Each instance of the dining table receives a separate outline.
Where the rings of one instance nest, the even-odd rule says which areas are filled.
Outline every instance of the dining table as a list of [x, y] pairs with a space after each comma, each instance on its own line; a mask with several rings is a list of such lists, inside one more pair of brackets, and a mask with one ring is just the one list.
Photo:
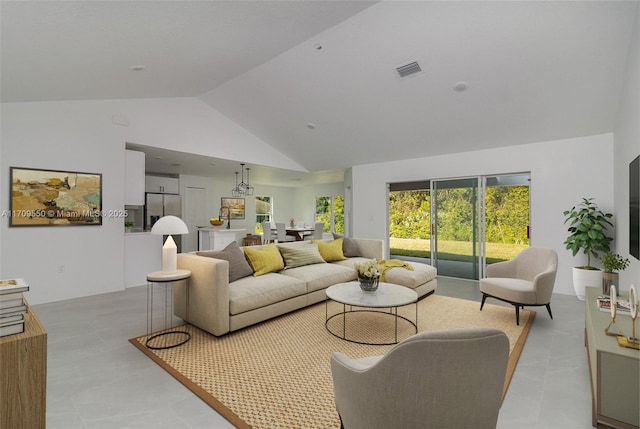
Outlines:
[[300, 241], [304, 240], [305, 236], [312, 235], [315, 231], [314, 227], [295, 226], [297, 227], [286, 227], [286, 234], [295, 237], [295, 241]]

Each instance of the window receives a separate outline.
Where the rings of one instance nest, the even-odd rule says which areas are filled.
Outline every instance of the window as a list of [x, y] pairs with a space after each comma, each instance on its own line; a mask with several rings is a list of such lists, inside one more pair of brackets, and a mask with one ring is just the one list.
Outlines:
[[271, 222], [273, 214], [272, 211], [272, 198], [269, 196], [255, 196], [256, 218], [256, 222], [255, 233], [262, 233], [262, 222]]
[[344, 232], [344, 195], [329, 197], [330, 196], [316, 197], [315, 202], [315, 222], [324, 222], [324, 232], [333, 232], [343, 234]]

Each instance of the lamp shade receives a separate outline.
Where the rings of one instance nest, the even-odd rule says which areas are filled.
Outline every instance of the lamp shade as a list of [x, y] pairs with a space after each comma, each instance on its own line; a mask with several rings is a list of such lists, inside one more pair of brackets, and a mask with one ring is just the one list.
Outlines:
[[168, 215], [161, 218], [155, 222], [151, 230], [151, 234], [164, 235], [170, 235], [174, 234], [179, 235], [184, 234], [188, 234], [188, 229], [186, 224], [178, 217], [172, 215]]

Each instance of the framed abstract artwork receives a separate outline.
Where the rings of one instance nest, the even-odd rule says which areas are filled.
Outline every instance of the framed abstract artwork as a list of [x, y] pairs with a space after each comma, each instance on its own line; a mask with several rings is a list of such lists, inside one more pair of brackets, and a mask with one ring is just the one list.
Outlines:
[[224, 218], [228, 209], [229, 213], [229, 218], [233, 220], [234, 219], [245, 219], [245, 198], [241, 198], [221, 197], [221, 213]]
[[9, 220], [9, 226], [75, 226], [102, 225], [102, 219], [105, 214], [102, 209], [102, 175], [98, 173], [90, 173], [15, 167], [10, 167], [10, 183], [11, 189], [10, 208], [8, 212], [3, 213]]

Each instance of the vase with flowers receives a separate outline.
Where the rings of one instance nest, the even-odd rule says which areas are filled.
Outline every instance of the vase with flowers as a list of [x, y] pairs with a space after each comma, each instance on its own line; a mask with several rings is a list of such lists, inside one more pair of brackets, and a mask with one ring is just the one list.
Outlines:
[[292, 217], [289, 219], [290, 227], [293, 228], [295, 227], [295, 219], [296, 218]]
[[377, 290], [381, 274], [378, 264], [377, 260], [374, 259], [369, 261], [357, 263], [355, 264], [355, 268], [357, 272], [358, 280], [360, 284], [360, 288], [364, 291], [371, 292]]

